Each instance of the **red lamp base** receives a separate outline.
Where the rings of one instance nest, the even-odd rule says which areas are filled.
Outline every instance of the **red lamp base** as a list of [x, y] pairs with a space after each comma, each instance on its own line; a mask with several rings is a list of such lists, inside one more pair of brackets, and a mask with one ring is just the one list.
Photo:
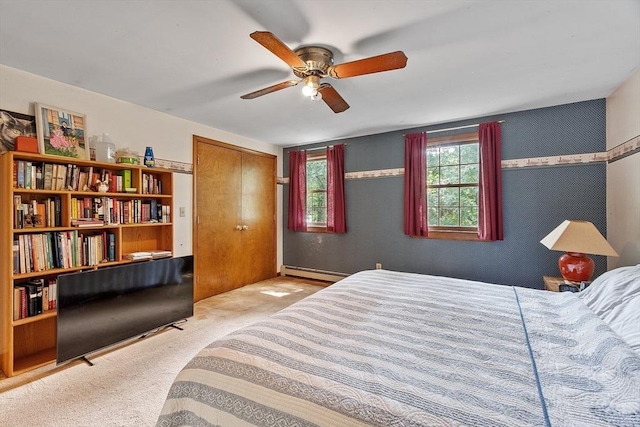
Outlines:
[[586, 254], [574, 252], [567, 252], [559, 258], [558, 263], [562, 277], [566, 280], [574, 282], [590, 281], [594, 271], [594, 261], [589, 257]]

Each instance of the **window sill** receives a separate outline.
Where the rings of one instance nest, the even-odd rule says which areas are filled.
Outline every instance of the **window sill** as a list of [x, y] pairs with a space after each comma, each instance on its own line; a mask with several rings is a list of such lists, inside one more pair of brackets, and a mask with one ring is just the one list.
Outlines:
[[306, 230], [307, 232], [316, 233], [329, 233], [326, 228], [327, 227], [320, 227], [308, 226]]
[[483, 241], [478, 238], [477, 231], [470, 231], [448, 230], [429, 230], [428, 237], [430, 239], [450, 240], [469, 241]]

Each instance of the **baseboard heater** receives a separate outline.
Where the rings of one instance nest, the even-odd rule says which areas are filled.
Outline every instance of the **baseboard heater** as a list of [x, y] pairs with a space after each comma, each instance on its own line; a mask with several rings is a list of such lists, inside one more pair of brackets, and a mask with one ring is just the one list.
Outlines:
[[283, 276], [292, 276], [308, 278], [317, 280], [335, 282], [340, 280], [350, 275], [349, 274], [337, 272], [307, 268], [294, 266], [290, 266], [282, 265], [281, 267], [280, 274]]

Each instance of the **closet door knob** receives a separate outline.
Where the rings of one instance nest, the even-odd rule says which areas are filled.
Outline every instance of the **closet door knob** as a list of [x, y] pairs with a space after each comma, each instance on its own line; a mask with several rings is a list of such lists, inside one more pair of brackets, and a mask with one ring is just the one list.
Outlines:
[[239, 231], [242, 230], [242, 226], [240, 225], [238, 225], [234, 228]]
[[247, 225], [243, 225], [242, 228], [243, 231], [248, 229], [248, 226]]

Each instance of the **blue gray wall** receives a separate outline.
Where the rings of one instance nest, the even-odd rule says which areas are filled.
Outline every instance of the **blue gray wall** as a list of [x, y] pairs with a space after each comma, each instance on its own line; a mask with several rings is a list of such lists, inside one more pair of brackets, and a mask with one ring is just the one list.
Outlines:
[[[557, 260], [561, 253], [549, 250], [538, 242], [565, 219], [590, 220], [606, 237], [606, 164], [584, 164], [537, 168], [503, 169], [504, 242], [474, 242], [411, 238], [403, 235], [403, 177], [346, 180], [347, 233], [342, 235], [292, 232], [286, 229], [288, 196], [288, 184], [284, 189], [284, 264], [294, 266], [348, 273], [374, 268], [376, 262], [381, 262], [386, 269], [438, 275], [535, 288], [543, 288], [542, 275], [559, 276]], [[336, 141], [331, 143], [346, 142], [345, 169], [349, 172], [404, 167], [404, 133], [415, 132], [502, 119], [502, 160], [606, 151], [605, 132], [605, 99], [596, 100], [406, 130]], [[606, 271], [606, 257], [593, 256], [596, 266], [594, 277]], [[284, 151], [284, 172], [288, 175], [288, 150]], [[307, 149], [322, 144], [303, 146]]]

